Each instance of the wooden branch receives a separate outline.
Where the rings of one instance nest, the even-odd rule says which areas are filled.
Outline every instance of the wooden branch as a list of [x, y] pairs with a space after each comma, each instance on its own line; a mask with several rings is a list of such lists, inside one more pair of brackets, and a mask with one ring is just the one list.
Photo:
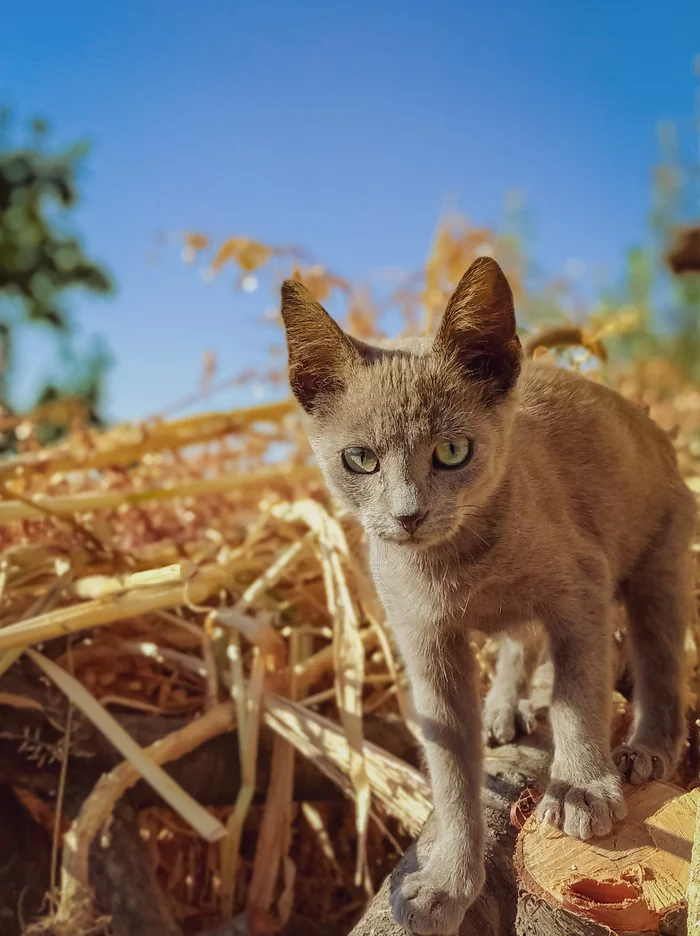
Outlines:
[[[17, 750], [27, 730], [32, 737], [37, 731], [48, 746], [61, 738], [60, 732], [47, 719], [48, 712], [59, 725], [65, 718], [65, 698], [55, 696], [52, 689], [36, 681], [30, 685], [22, 680], [20, 668], [15, 679], [9, 682], [14, 669], [2, 679], [8, 681], [15, 692], [29, 696], [30, 691], [39, 706], [21, 710], [0, 703], [0, 732], [16, 738], [14, 742], [0, 738], [0, 782], [23, 786], [44, 797], [55, 789], [58, 763], [46, 764], [40, 767]], [[229, 805], [236, 796], [240, 773], [239, 745], [234, 730], [206, 741], [196, 750], [167, 765], [167, 773], [195, 799], [210, 806]], [[86, 721], [80, 720], [74, 726], [71, 751], [75, 761], [69, 772], [69, 786], [77, 810], [104, 772], [108, 772], [121, 762], [118, 754], [108, 741]], [[391, 715], [370, 715], [363, 721], [366, 739], [413, 767], [418, 769], [419, 757], [417, 743], [401, 718]], [[140, 746], [147, 747], [162, 738], [189, 725], [192, 719], [184, 716], [166, 716], [114, 711], [118, 721]], [[314, 762], [306, 757], [296, 757], [294, 764], [294, 801], [332, 801], [344, 798], [344, 794], [336, 783], [324, 775]], [[255, 798], [253, 802], [261, 802], [269, 786], [274, 733], [263, 724], [261, 730]], [[162, 802], [147, 784], [140, 782], [129, 792], [129, 802], [140, 810]]]
[[[89, 849], [99, 830], [109, 818], [115, 805], [126, 790], [140, 780], [140, 773], [129, 761], [125, 761], [118, 767], [101, 777], [91, 794], [87, 797], [78, 816], [65, 836], [62, 859], [60, 904], [53, 925], [56, 936], [68, 936], [88, 930], [92, 923], [93, 909], [88, 869]], [[181, 729], [156, 742], [147, 749], [147, 753], [157, 765], [175, 759], [196, 748], [209, 738], [230, 730], [234, 720], [234, 709], [232, 703], [223, 703]]]
[[141, 459], [145, 454], [207, 443], [234, 433], [238, 433], [256, 423], [276, 423], [293, 410], [292, 400], [287, 400], [228, 412], [200, 414], [173, 421], [138, 425], [121, 424], [105, 432], [92, 434], [93, 449], [87, 449], [70, 438], [64, 444], [6, 458], [0, 468], [0, 481], [6, 481], [17, 475], [38, 472], [46, 473], [93, 470], [128, 464]]
[[314, 466], [284, 464], [248, 473], [238, 473], [224, 474], [214, 478], [201, 478], [174, 485], [142, 489], [92, 490], [73, 494], [36, 497], [33, 501], [7, 500], [0, 502], [0, 525], [26, 519], [44, 518], [48, 513], [63, 517], [99, 510], [117, 509], [123, 505], [140, 505], [149, 501], [164, 501], [176, 498], [197, 497], [220, 493], [240, 492], [252, 489], [258, 490], [266, 485], [320, 478], [319, 470]]
[[[164, 909], [158, 905], [157, 886], [146, 876], [137, 833], [122, 819], [125, 810], [134, 812], [159, 801], [151, 787], [139, 781], [117, 807], [106, 849], [96, 838], [125, 789], [139, 777], [127, 762], [118, 764], [114, 751], [104, 738], [87, 724], [74, 736], [81, 753], [92, 753], [92, 759], [76, 758], [70, 771], [65, 812], [75, 818], [64, 856], [64, 872], [70, 875], [64, 887], [58, 919], [45, 919], [31, 931], [42, 936], [64, 936], [80, 933], [96, 917], [91, 888], [95, 890], [99, 910], [111, 917], [114, 936], [129, 936], [137, 931], [134, 922], [142, 911], [149, 924], [141, 930], [152, 936], [174, 936], [178, 933]], [[240, 777], [240, 761], [235, 733], [231, 731], [233, 706], [226, 702], [199, 719], [121, 713], [119, 720], [124, 728], [159, 761], [177, 757], [167, 771], [191, 795], [206, 805], [230, 803], [236, 795]], [[5, 760], [0, 755], [0, 779], [26, 787], [45, 797], [55, 788], [57, 765], [26, 764], [11, 741], [5, 741]], [[399, 717], [371, 716], [365, 720], [365, 736], [410, 764], [417, 764], [415, 740]], [[31, 725], [56, 741], [61, 732], [47, 722], [48, 699], [53, 697], [50, 688], [35, 684], [32, 695], [38, 704], [18, 709], [8, 704], [3, 707], [2, 728], [22, 738], [24, 725]], [[294, 796], [301, 801], [343, 798], [343, 792], [307, 758], [295, 758]], [[261, 799], [270, 782], [271, 754], [276, 734], [262, 728], [255, 798]], [[11, 686], [23, 696], [29, 689], [22, 683], [21, 668]], [[64, 715], [59, 705], [51, 707], [52, 715], [59, 725]], [[214, 721], [219, 735], [212, 738]]]
[[182, 936], [182, 931], [175, 921], [157, 879], [145, 847], [140, 837], [136, 811], [124, 804], [118, 804], [110, 823], [107, 843], [94, 842], [90, 853], [90, 883], [94, 891], [98, 905], [109, 919], [109, 936], [133, 936], [138, 933], [154, 936]]

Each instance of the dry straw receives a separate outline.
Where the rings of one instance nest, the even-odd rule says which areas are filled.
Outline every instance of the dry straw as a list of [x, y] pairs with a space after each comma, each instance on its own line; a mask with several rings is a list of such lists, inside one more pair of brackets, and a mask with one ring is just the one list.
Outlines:
[[[124, 765], [102, 779], [64, 841], [62, 890], [55, 925], [85, 931], [93, 911], [86, 883], [89, 845], [124, 789], [143, 776], [206, 841], [222, 838], [219, 897], [222, 913], [231, 914], [240, 902], [240, 843], [255, 789], [261, 720], [274, 731], [270, 781], [246, 903], [253, 913], [266, 913], [281, 926], [293, 909], [295, 873], [290, 851], [294, 818], [294, 751], [312, 759], [356, 801], [356, 878], [368, 891], [371, 887], [365, 846], [374, 784], [380, 806], [414, 832], [427, 808], [425, 783], [406, 765], [382, 762], [382, 751], [367, 748], [362, 732], [364, 682], [383, 688], [396, 677], [396, 660], [376, 619], [380, 613], [366, 574], [348, 544], [348, 519], [335, 517], [300, 440], [298, 455], [285, 464], [265, 465], [259, 456], [275, 433], [259, 434], [261, 421], [288, 419], [288, 403], [256, 410], [206, 416], [138, 431], [120, 428], [104, 435], [84, 432], [55, 450], [28, 453], [7, 460], [2, 468], [6, 497], [0, 504], [6, 547], [2, 570], [3, 614], [0, 635], [0, 667], [7, 669], [24, 653], [124, 756]], [[231, 725], [235, 712], [241, 767], [240, 783], [232, 777], [233, 810], [225, 828], [162, 771], [159, 764]], [[201, 691], [178, 703], [207, 711], [180, 740], [142, 750], [108, 710], [115, 704], [149, 712], [170, 711], [175, 701], [166, 691], [146, 696], [136, 680], [122, 680], [114, 667], [126, 655], [163, 682], [157, 667], [177, 669], [187, 679], [204, 679]], [[191, 449], [186, 461], [164, 450], [225, 437], [235, 431], [238, 450]], [[380, 781], [387, 769], [394, 785], [403, 768], [410, 792], [389, 796]], [[66, 637], [74, 636], [75, 677], [64, 668], [61, 653]], [[23, 697], [4, 695], [3, 702], [24, 707]], [[227, 689], [232, 699], [225, 711], [218, 700]], [[190, 537], [182, 541], [183, 518]], [[212, 464], [224, 470], [212, 477]], [[251, 470], [239, 469], [244, 458]]]
[[[257, 407], [97, 432], [78, 428], [58, 447], [43, 449], [29, 437], [24, 451], [0, 464], [0, 676], [24, 653], [121, 753], [125, 762], [99, 781], [64, 840], [62, 890], [55, 923], [62, 934], [88, 932], [94, 913], [87, 883], [89, 847], [124, 791], [143, 776], [197, 832], [216, 847], [218, 909], [225, 915], [244, 908], [275, 930], [290, 918], [299, 884], [293, 854], [293, 834], [300, 814], [312, 830], [322, 860], [335, 876], [342, 874], [339, 842], [317, 803], [295, 801], [295, 760], [310, 759], [352, 802], [354, 880], [345, 880], [349, 904], [376, 884], [377, 864], [370, 861], [369, 828], [386, 829], [382, 850], [393, 855], [394, 836], [416, 835], [430, 810], [427, 780], [402, 760], [365, 739], [365, 717], [401, 717], [418, 734], [400, 664], [365, 566], [359, 529], [330, 500], [312, 463], [295, 410], [287, 400]], [[231, 778], [231, 806], [225, 825], [170, 780], [161, 765], [236, 725], [242, 776]], [[700, 402], [672, 374], [664, 385], [633, 374], [626, 392], [651, 397], [657, 419], [669, 429], [680, 423], [676, 439], [681, 465], [693, 490], [700, 495], [696, 442], [700, 426]], [[489, 233], [471, 230], [458, 235], [441, 232], [425, 278], [426, 327], [430, 328], [450, 286]], [[115, 716], [126, 707], [141, 712], [190, 715], [188, 726], [144, 750], [129, 736]], [[252, 818], [262, 725], [273, 732], [269, 787], [259, 820], [250, 874], [240, 850]], [[601, 358], [601, 329], [573, 337]], [[320, 295], [341, 283], [314, 273], [307, 282]], [[18, 693], [3, 693], [0, 702], [24, 710], [30, 703]], [[63, 655], [67, 637], [73, 637], [74, 677], [67, 672]], [[372, 320], [354, 309], [356, 327], [369, 336]], [[667, 408], [668, 382], [685, 407]], [[285, 461], [273, 459], [282, 441]], [[560, 333], [550, 346], [572, 338]], [[168, 868], [171, 884], [180, 871]]]

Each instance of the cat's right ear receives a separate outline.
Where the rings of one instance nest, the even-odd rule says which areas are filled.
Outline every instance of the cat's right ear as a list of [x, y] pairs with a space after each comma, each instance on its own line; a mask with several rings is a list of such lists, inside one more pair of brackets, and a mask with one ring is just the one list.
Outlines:
[[304, 286], [296, 281], [288, 280], [283, 283], [281, 291], [282, 299], [281, 312], [286, 331], [289, 362], [289, 378], [292, 391], [303, 408], [308, 412], [313, 412], [323, 400], [345, 388], [345, 376], [348, 366], [359, 359], [359, 353], [352, 341], [318, 302], [314, 301]]
[[458, 362], [469, 377], [482, 383], [487, 394], [494, 400], [506, 396], [516, 383], [521, 367], [521, 346], [517, 335], [512, 292], [505, 275], [496, 261], [488, 257], [479, 257], [467, 270], [449, 301], [435, 339], [435, 349], [451, 357]]

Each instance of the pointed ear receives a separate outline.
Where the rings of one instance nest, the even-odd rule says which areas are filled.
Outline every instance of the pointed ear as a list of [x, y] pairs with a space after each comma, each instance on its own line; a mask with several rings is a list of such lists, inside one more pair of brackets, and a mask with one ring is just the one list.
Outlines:
[[506, 395], [516, 383], [521, 368], [521, 346], [517, 335], [512, 292], [505, 275], [496, 261], [488, 257], [479, 257], [470, 267], [462, 278], [450, 300], [435, 338], [434, 349], [458, 361], [468, 377], [484, 383], [487, 392], [494, 400]]
[[314, 301], [304, 286], [297, 282], [289, 280], [283, 283], [281, 312], [286, 331], [289, 360], [289, 377], [292, 390], [298, 401], [307, 412], [312, 412], [324, 398], [345, 388], [345, 374], [349, 365], [359, 359], [359, 354], [352, 341], [319, 303]]

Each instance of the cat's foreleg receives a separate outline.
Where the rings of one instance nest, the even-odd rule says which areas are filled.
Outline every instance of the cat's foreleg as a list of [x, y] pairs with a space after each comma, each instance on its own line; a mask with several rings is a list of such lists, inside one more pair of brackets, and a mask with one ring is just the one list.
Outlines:
[[422, 731], [432, 788], [437, 834], [429, 859], [422, 868], [407, 876], [392, 896], [392, 908], [396, 921], [416, 934], [443, 934], [456, 932], [467, 908], [478, 896], [484, 881], [484, 832], [481, 802], [482, 768], [482, 736], [480, 703], [477, 687], [477, 669], [466, 630], [444, 630], [433, 622], [402, 622], [395, 630], [408, 671], [416, 714]]

